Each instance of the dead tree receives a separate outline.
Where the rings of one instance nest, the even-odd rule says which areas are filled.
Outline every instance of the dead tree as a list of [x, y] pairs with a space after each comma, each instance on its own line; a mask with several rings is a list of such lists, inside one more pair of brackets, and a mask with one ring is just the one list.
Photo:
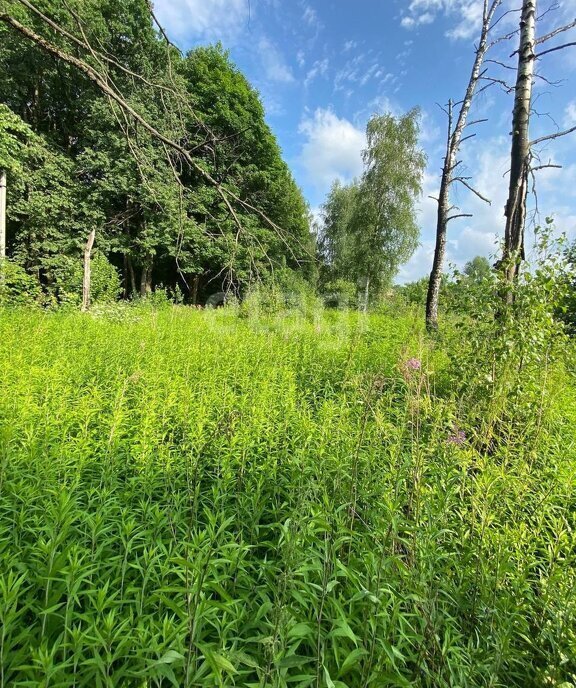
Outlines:
[[[548, 140], [554, 139], [576, 131], [576, 127], [550, 134], [531, 141], [529, 135], [530, 118], [532, 111], [532, 94], [536, 61], [543, 55], [576, 45], [573, 41], [536, 53], [537, 46], [576, 26], [576, 20], [564, 26], [559, 27], [538, 39], [536, 35], [537, 9], [537, 0], [523, 0], [522, 7], [519, 36], [518, 60], [516, 75], [515, 94], [512, 122], [512, 136], [509, 191], [505, 210], [506, 222], [503, 253], [500, 265], [504, 272], [506, 282], [511, 285], [517, 279], [521, 263], [525, 257], [524, 242], [529, 174], [533, 171], [548, 166], [544, 165], [531, 169], [532, 147]], [[509, 303], [512, 298], [512, 293], [508, 288], [504, 297]]]
[[520, 261], [524, 259], [524, 231], [526, 215], [526, 204], [530, 157], [529, 127], [535, 64], [536, 11], [537, 0], [524, 0], [520, 24], [520, 39], [512, 125], [511, 161], [508, 198], [505, 209], [506, 223], [502, 263], [505, 269], [507, 281], [512, 282], [516, 279]]
[[95, 239], [95, 230], [93, 229], [89, 234], [84, 250], [83, 263], [83, 282], [82, 305], [82, 311], [88, 311], [90, 307], [91, 285], [91, 264], [92, 250]]
[[440, 189], [437, 201], [438, 205], [435, 249], [432, 269], [429, 280], [426, 307], [426, 325], [429, 330], [438, 329], [438, 309], [441, 281], [445, 256], [448, 224], [451, 220], [462, 217], [472, 217], [469, 213], [452, 212], [458, 209], [450, 204], [450, 190], [453, 182], [459, 182], [489, 204], [489, 201], [472, 187], [466, 177], [454, 173], [460, 161], [457, 158], [461, 143], [475, 134], [463, 136], [466, 128], [483, 120], [467, 123], [468, 117], [479, 81], [482, 76], [482, 69], [487, 51], [490, 47], [488, 40], [494, 17], [502, 0], [484, 0], [484, 5], [481, 32], [470, 77], [464, 98], [459, 104], [459, 108], [454, 122], [454, 102], [449, 102], [446, 112], [448, 119], [448, 128], [446, 152], [442, 172]]

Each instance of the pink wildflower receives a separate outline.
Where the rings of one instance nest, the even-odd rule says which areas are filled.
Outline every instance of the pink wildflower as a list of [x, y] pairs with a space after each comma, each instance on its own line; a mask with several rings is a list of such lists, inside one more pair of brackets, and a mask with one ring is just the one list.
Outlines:
[[455, 428], [452, 434], [447, 438], [447, 442], [454, 445], [458, 446], [462, 446], [466, 441], [466, 436], [465, 432], [457, 428]]

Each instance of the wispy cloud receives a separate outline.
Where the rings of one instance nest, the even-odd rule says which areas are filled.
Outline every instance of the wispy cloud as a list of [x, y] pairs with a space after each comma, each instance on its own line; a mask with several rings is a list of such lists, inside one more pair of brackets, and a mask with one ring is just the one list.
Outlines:
[[474, 36], [478, 31], [482, 21], [484, 0], [409, 0], [405, 0], [407, 6], [402, 15], [401, 26], [409, 30], [433, 23], [441, 15], [447, 16], [455, 21], [455, 25], [446, 32], [447, 36], [454, 40], [467, 40]]
[[307, 87], [313, 82], [316, 77], [321, 76], [325, 76], [328, 70], [329, 62], [327, 58], [322, 60], [318, 60], [314, 62], [312, 67], [306, 75], [304, 82], [304, 86]]
[[319, 22], [318, 21], [318, 17], [316, 12], [310, 5], [305, 5], [304, 10], [302, 17], [303, 21], [310, 26], [317, 26]]
[[291, 69], [284, 59], [279, 50], [266, 36], [260, 38], [258, 45], [260, 55], [266, 78], [270, 81], [284, 83], [290, 83], [294, 81], [294, 76]]
[[373, 55], [370, 51], [366, 53], [360, 53], [347, 60], [341, 68], [336, 73], [334, 80], [334, 92], [340, 91], [353, 93], [354, 88], [364, 86], [370, 82], [385, 83], [393, 77], [381, 66], [379, 57]]
[[576, 100], [574, 100], [569, 103], [565, 109], [564, 118], [564, 126], [569, 127], [576, 125]]
[[171, 37], [178, 41], [188, 40], [192, 42], [221, 40], [229, 43], [234, 41], [240, 33], [244, 31], [249, 18], [248, 4], [243, 0], [155, 0], [154, 7], [159, 20]]

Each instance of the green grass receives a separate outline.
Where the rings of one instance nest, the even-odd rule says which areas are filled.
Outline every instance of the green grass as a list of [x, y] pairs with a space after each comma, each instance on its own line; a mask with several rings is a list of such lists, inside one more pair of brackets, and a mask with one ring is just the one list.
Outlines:
[[[113, 316], [16, 311], [0, 313], [0, 686], [201, 686], [381, 688], [387, 686], [576, 686], [576, 474], [576, 395], [568, 361], [559, 361], [541, 378], [540, 401], [526, 416], [538, 419], [537, 430], [509, 433], [486, 451], [470, 400], [453, 390], [476, 370], [458, 370], [454, 355], [462, 345], [455, 331], [440, 345], [427, 342], [416, 315], [370, 316], [327, 314], [315, 320], [297, 316], [246, 321], [229, 312], [200, 313], [183, 308], [158, 311], [125, 308]], [[412, 356], [422, 360], [421, 371], [406, 372], [401, 364]], [[468, 438], [462, 446], [447, 441], [457, 425]]]

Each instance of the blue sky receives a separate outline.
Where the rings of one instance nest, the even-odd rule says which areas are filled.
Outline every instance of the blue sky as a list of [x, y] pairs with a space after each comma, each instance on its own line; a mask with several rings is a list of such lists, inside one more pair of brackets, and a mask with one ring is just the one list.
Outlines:
[[[364, 146], [364, 127], [370, 115], [387, 111], [397, 114], [418, 105], [422, 112], [422, 144], [429, 158], [420, 205], [421, 246], [397, 278], [403, 282], [429, 274], [432, 258], [436, 203], [427, 196], [437, 193], [447, 120], [437, 105], [462, 98], [471, 66], [482, 0], [155, 0], [156, 14], [174, 41], [183, 49], [220, 40], [232, 58], [262, 96], [270, 126], [278, 138], [285, 157], [314, 212], [318, 212], [334, 178], [346, 182], [361, 172], [361, 151]], [[460, 266], [474, 255], [492, 255], [504, 225], [503, 209], [506, 197], [512, 96], [498, 86], [492, 86], [477, 99], [471, 119], [489, 118], [488, 122], [474, 127], [476, 137], [464, 143], [461, 157], [474, 186], [493, 202], [489, 207], [464, 188], [455, 189], [455, 201], [462, 211], [475, 216], [453, 221], [449, 228], [448, 261]], [[540, 78], [536, 80], [532, 138], [576, 124], [576, 46], [544, 57], [539, 65]], [[542, 163], [562, 164], [564, 169], [547, 169], [536, 173], [539, 216], [554, 215], [558, 229], [576, 238], [576, 134], [547, 144], [541, 149]], [[557, 9], [546, 14], [538, 27], [541, 35], [576, 18], [576, 0], [561, 0]], [[497, 45], [490, 57], [514, 65], [509, 56], [517, 47], [517, 37]], [[514, 30], [518, 15], [509, 11], [495, 30], [494, 38]], [[514, 72], [489, 64], [492, 77], [509, 80]], [[549, 46], [576, 40], [576, 29], [550, 42]], [[520, 0], [504, 0], [504, 11], [517, 9]], [[544, 14], [550, 3], [541, 2], [540, 13]]]

